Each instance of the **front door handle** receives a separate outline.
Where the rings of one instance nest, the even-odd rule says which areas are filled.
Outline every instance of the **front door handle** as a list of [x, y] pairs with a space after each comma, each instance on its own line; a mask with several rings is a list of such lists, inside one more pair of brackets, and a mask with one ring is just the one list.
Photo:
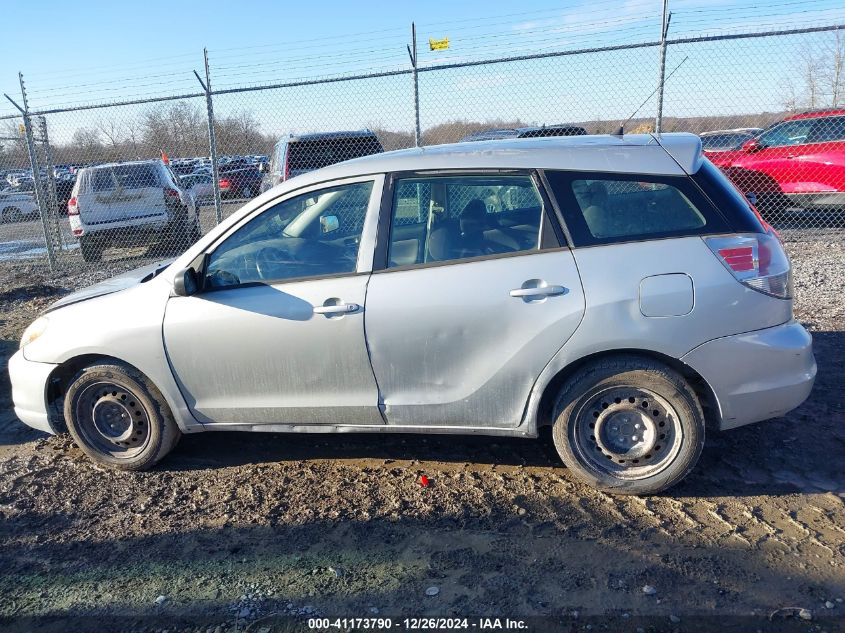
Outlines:
[[337, 304], [333, 304], [312, 307], [315, 314], [332, 315], [346, 314], [355, 312], [359, 310], [360, 306], [354, 303], [341, 303]]
[[513, 289], [509, 293], [511, 297], [520, 298], [543, 297], [563, 295], [566, 292], [566, 288], [559, 285], [546, 285], [548, 286], [528, 287]]

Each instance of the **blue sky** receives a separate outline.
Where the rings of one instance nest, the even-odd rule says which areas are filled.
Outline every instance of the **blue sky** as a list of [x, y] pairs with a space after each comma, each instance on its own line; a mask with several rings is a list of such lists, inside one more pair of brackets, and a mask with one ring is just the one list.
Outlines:
[[[0, 90], [19, 100], [16, 71], [24, 72], [33, 109], [198, 91], [191, 69], [202, 70], [202, 48], [208, 46], [215, 88], [220, 88], [407, 67], [406, 47], [411, 21], [417, 21], [421, 65], [548, 51], [655, 40], [659, 33], [661, 0], [614, 0], [572, 1], [524, 0], [519, 3], [475, 0], [412, 2], [349, 1], [295, 2], [180, 2], [148, 0], [144, 3], [89, 1], [73, 3], [46, 1], [16, 4], [14, 22], [7, 21], [0, 43]], [[655, 49], [420, 75], [424, 126], [454, 118], [514, 118], [540, 123], [629, 114], [651, 92], [657, 71]], [[409, 130], [411, 123], [408, 77], [221, 97], [215, 109], [224, 114], [248, 110], [272, 132], [369, 125]], [[696, 48], [675, 76], [676, 85], [699, 97], [693, 108], [683, 94], [668, 95], [667, 107], [729, 113], [761, 105], [776, 107], [782, 82], [810, 37], [783, 42], [765, 41]], [[839, 0], [669, 0], [673, 16], [669, 37], [845, 22], [845, 4]], [[68, 139], [74, 129], [110, 117], [124, 122], [138, 115], [138, 107], [57, 115], [49, 121], [56, 137]], [[450, 37], [449, 51], [428, 51], [427, 38]], [[726, 90], [720, 73], [746, 90]], [[670, 70], [688, 54], [670, 54]], [[14, 113], [14, 108], [3, 99], [0, 115]], [[743, 58], [745, 74], [734, 67]]]

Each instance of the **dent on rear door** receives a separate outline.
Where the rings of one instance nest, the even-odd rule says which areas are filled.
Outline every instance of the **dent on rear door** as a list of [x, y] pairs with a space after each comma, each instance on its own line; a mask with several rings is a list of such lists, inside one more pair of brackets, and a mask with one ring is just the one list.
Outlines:
[[[584, 310], [584, 297], [580, 279], [571, 251], [563, 249], [541, 253], [409, 270], [386, 271], [371, 276], [367, 294], [366, 334], [370, 355], [388, 425], [443, 426], [478, 428], [514, 428], [520, 425], [530, 390], [550, 359], [564, 346], [581, 321]], [[566, 287], [565, 294], [535, 301], [510, 296], [510, 292], [533, 280]]]

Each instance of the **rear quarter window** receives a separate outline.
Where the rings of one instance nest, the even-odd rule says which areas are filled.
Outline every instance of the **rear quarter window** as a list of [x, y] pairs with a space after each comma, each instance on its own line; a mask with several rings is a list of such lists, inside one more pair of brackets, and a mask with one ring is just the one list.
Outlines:
[[728, 232], [730, 228], [725, 219], [692, 180], [685, 176], [662, 176], [627, 174], [582, 173], [550, 171], [545, 174], [568, 228], [574, 245], [581, 246]]

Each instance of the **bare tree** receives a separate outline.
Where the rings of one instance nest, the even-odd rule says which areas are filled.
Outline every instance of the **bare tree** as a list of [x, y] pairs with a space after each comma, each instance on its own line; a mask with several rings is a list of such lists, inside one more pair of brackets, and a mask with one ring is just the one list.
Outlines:
[[104, 118], [100, 117], [95, 125], [97, 129], [111, 146], [113, 150], [118, 150], [122, 143], [120, 126], [114, 118]]
[[836, 107], [842, 104], [845, 99], [845, 37], [839, 30], [834, 33], [833, 41], [826, 46], [824, 52], [824, 69], [822, 76], [825, 86], [831, 96], [830, 105]]
[[830, 40], [820, 47], [805, 46], [799, 53], [796, 74], [800, 79], [800, 85], [797, 89], [790, 79], [783, 83], [787, 89], [787, 96], [784, 102], [785, 107], [791, 111], [804, 108], [837, 107], [845, 104], [845, 35], [838, 31], [833, 33]]
[[0, 142], [0, 164], [6, 167], [28, 167], [28, 155], [25, 138], [19, 127], [22, 123], [16, 119], [5, 121], [2, 127], [0, 127], [0, 135], [4, 140]]
[[78, 162], [84, 162], [103, 161], [105, 152], [101, 140], [100, 131], [94, 128], [79, 128], [74, 133], [71, 142], [76, 154], [80, 157]]

